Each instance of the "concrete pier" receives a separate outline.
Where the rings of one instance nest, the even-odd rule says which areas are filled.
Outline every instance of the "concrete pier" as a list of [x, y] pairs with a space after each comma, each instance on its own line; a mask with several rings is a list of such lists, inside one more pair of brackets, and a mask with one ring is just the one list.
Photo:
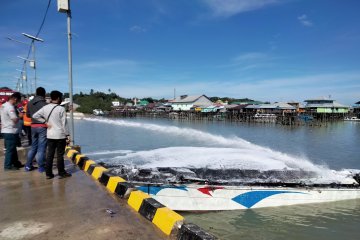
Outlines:
[[[74, 239], [169, 239], [150, 222], [138, 214], [127, 205], [125, 201], [120, 200], [107, 192], [101, 184], [94, 181], [68, 161], [66, 169], [74, 175], [70, 178], [60, 179], [56, 176], [52, 180], [47, 180], [44, 174], [37, 171], [25, 172], [23, 168], [20, 170], [3, 172], [4, 157], [1, 148], [0, 163], [0, 239]], [[54, 170], [55, 176], [58, 171]]]

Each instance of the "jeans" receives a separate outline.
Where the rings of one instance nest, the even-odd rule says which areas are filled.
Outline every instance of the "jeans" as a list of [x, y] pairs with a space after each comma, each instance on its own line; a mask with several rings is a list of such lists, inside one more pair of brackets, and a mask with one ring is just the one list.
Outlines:
[[6, 151], [5, 154], [4, 168], [7, 169], [9, 169], [13, 167], [19, 167], [21, 164], [18, 159], [17, 151], [16, 147], [18, 138], [17, 139], [17, 134], [6, 133], [2, 133], [4, 138]]
[[38, 128], [31, 128], [32, 139], [32, 143], [30, 151], [29, 150], [27, 158], [26, 167], [30, 167], [32, 166], [32, 162], [35, 156], [39, 167], [45, 167], [45, 159], [47, 143], [46, 132], [47, 132], [47, 128], [40, 127]]
[[53, 175], [52, 168], [53, 164], [53, 160], [55, 153], [56, 150], [57, 154], [57, 162], [58, 174], [62, 176], [65, 172], [64, 156], [66, 144], [66, 139], [48, 139], [47, 150], [46, 167], [45, 165], [46, 171], [46, 175], [49, 176]]
[[26, 133], [26, 134], [28, 141], [29, 145], [32, 145], [32, 140], [31, 127], [29, 126], [24, 126], [23, 128]]

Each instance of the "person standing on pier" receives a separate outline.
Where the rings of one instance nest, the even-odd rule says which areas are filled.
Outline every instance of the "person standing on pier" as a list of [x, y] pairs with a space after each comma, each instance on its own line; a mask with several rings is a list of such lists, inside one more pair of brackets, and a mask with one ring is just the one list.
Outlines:
[[17, 115], [15, 107], [21, 100], [21, 94], [18, 92], [14, 92], [10, 97], [8, 101], [1, 106], [1, 132], [3, 135], [5, 142], [5, 149], [6, 147], [4, 166], [4, 170], [17, 170], [24, 166], [18, 159], [17, 148], [17, 143], [18, 139], [17, 132], [18, 132], [17, 125], [19, 121], [19, 117], [21, 117], [21, 113], [19, 113], [20, 116]]
[[66, 144], [69, 139], [69, 132], [66, 117], [66, 112], [64, 107], [60, 106], [63, 96], [62, 92], [56, 91], [52, 91], [50, 94], [51, 100], [50, 104], [46, 105], [33, 115], [33, 118], [39, 121], [45, 121], [47, 124], [47, 155], [45, 168], [46, 170], [46, 178], [49, 179], [55, 178], [52, 169], [54, 156], [56, 150], [57, 154], [57, 165], [59, 178], [71, 177], [71, 174], [65, 171], [64, 156]]
[[47, 126], [45, 121], [39, 121], [33, 118], [33, 114], [39, 110], [47, 104], [45, 98], [46, 92], [43, 87], [38, 87], [36, 90], [36, 95], [27, 105], [26, 113], [27, 117], [31, 118], [31, 134], [32, 142], [30, 151], [28, 152], [26, 165], [25, 166], [25, 171], [31, 171], [35, 169], [33, 166], [33, 160], [36, 155], [36, 160], [38, 164], [38, 171], [42, 173], [45, 171], [45, 159], [47, 143], [47, 136], [46, 138]]
[[31, 125], [31, 117], [28, 117], [27, 114], [27, 106], [29, 102], [28, 100], [24, 100], [23, 103], [23, 113], [24, 111], [23, 118], [23, 128], [27, 137], [28, 141], [28, 142], [29, 147], [32, 143]]

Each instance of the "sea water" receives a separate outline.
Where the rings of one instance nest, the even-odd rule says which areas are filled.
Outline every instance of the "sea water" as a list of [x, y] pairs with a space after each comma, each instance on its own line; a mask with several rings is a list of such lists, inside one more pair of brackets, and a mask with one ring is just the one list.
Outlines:
[[[299, 126], [294, 127], [266, 124], [255, 124], [216, 122], [196, 122], [165, 120], [87, 118], [75, 122], [75, 142], [82, 146], [82, 152], [96, 161], [100, 161], [112, 164], [124, 164], [136, 167], [196, 167], [219, 168], [234, 168], [268, 170], [288, 170], [299, 169], [313, 171], [319, 174], [319, 181], [326, 182], [346, 182], [350, 173], [358, 172], [360, 168], [360, 123], [344, 122], [339, 122], [320, 127]], [[331, 203], [237, 211], [232, 211], [197, 214], [185, 214], [187, 220], [197, 224], [222, 239], [340, 239], [357, 239], [360, 232], [358, 228], [360, 221], [360, 200]]]

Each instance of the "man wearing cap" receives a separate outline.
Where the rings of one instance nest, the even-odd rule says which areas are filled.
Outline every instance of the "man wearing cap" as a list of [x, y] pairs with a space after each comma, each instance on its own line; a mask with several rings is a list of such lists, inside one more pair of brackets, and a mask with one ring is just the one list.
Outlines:
[[[17, 151], [16, 147], [18, 138], [17, 137], [17, 125], [19, 118], [16, 113], [15, 105], [19, 103], [21, 99], [21, 94], [18, 92], [14, 92], [10, 97], [8, 101], [1, 106], [1, 121], [2, 123], [1, 128], [1, 132], [3, 135], [5, 142], [5, 146], [6, 150], [5, 154], [4, 171], [14, 170], [18, 170], [19, 168], [24, 166], [18, 159]], [[21, 116], [21, 112], [19, 115]]]

